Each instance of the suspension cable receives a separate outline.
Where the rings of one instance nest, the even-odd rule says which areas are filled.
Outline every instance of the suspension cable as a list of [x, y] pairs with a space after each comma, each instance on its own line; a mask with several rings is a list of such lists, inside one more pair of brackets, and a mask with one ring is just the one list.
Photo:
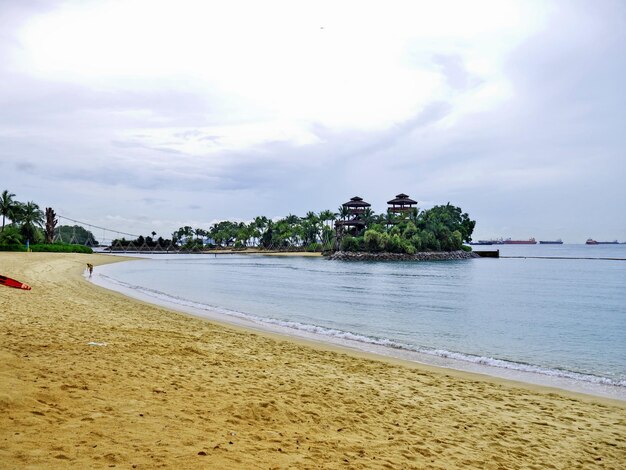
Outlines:
[[92, 227], [119, 234], [131, 236], [137, 238], [140, 236], [138, 235], [129, 233], [111, 229], [106, 228], [99, 226], [94, 225], [84, 222], [79, 221], [71, 218], [59, 215], [56, 216], [60, 219], [62, 219], [90, 227]]

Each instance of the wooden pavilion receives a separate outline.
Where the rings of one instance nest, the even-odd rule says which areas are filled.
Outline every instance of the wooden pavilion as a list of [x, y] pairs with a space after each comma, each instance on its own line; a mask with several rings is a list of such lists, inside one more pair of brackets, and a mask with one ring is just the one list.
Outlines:
[[412, 211], [417, 209], [416, 205], [418, 202], [412, 199], [410, 199], [408, 195], [402, 193], [395, 196], [395, 198], [387, 202], [389, 206], [387, 210], [388, 214], [390, 215], [390, 219], [397, 218], [403, 218], [407, 216]]
[[365, 225], [365, 223], [362, 216], [367, 208], [371, 207], [371, 204], [364, 201], [361, 197], [355, 196], [346, 203], [342, 204], [343, 210], [341, 215], [341, 219], [336, 221], [335, 224], [336, 231], [339, 239], [346, 232], [356, 235]]

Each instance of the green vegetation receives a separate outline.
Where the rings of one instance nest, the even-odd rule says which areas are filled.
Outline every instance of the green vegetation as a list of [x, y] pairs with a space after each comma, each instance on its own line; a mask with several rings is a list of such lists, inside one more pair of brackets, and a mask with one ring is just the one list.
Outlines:
[[[28, 246], [31, 252], [49, 252], [72, 253], [84, 253], [88, 254], [93, 253], [93, 250], [89, 247], [81, 245], [71, 244], [54, 243], [52, 244], [36, 244]], [[10, 244], [6, 245], [0, 244], [0, 251], [11, 252], [26, 252], [27, 250], [25, 245], [19, 244]]]
[[73, 244], [54, 243], [52, 244], [36, 244], [30, 246], [31, 251], [36, 252], [52, 252], [75, 253], [82, 253], [89, 254], [93, 253], [92, 248], [88, 246]]
[[[369, 207], [352, 211], [345, 205], [340, 206], [337, 213], [327, 210], [318, 213], [308, 212], [303, 218], [292, 214], [277, 220], [260, 216], [249, 222], [222, 221], [214, 224], [207, 229], [184, 226], [172, 233], [171, 239], [156, 238], [156, 232], [152, 232], [151, 236], [140, 236], [134, 240], [116, 239], [111, 243], [112, 249], [133, 250], [181, 250], [194, 251], [214, 248], [241, 249], [252, 247], [269, 250], [300, 251], [331, 251], [338, 249], [345, 251], [385, 252], [413, 254], [419, 251], [449, 251], [470, 249], [462, 244], [470, 241], [476, 223], [459, 208], [448, 203], [421, 211], [415, 207], [405, 211], [386, 212], [378, 215]], [[98, 241], [90, 231], [78, 225], [57, 227], [56, 213], [50, 208], [46, 208], [45, 217], [38, 205], [33, 202], [22, 203], [14, 199], [15, 195], [5, 190], [0, 195], [0, 214], [2, 218], [2, 229], [0, 233], [0, 250], [23, 250], [28, 241], [33, 251], [55, 251], [92, 252], [89, 247], [98, 245]], [[335, 224], [339, 217], [342, 221], [336, 233]], [[65, 243], [50, 243], [54, 240]]]
[[332, 211], [327, 210], [319, 213], [308, 212], [305, 217], [299, 217], [291, 214], [284, 218], [277, 220], [268, 219], [264, 216], [260, 216], [248, 223], [243, 222], [223, 221], [214, 224], [208, 230], [186, 226], [180, 228], [172, 234], [172, 243], [184, 249], [198, 249], [215, 248], [244, 249], [248, 247], [256, 247], [269, 250], [302, 251], [318, 251], [332, 249], [335, 233], [333, 226], [336, 216]]
[[67, 243], [84, 245], [89, 246], [96, 246], [99, 244], [92, 232], [78, 225], [68, 226], [70, 225], [63, 225], [54, 229], [54, 238]]
[[[5, 189], [0, 195], [0, 214], [2, 218], [2, 228], [0, 232], [0, 251], [26, 251], [27, 242], [30, 250], [34, 252], [58, 252], [89, 253], [93, 252], [86, 242], [90, 237], [94, 242], [92, 246], [97, 244], [91, 233], [78, 226], [72, 227], [62, 226], [55, 229], [57, 222], [56, 215], [51, 208], [46, 208], [45, 217], [43, 212], [37, 204], [31, 201], [23, 203], [14, 199], [16, 195]], [[66, 233], [67, 240], [74, 243], [53, 243], [53, 239], [63, 231], [81, 234], [72, 241], [72, 235]]]
[[465, 249], [463, 243], [471, 241], [471, 237], [475, 224], [461, 209], [448, 203], [421, 212], [415, 209], [401, 216], [392, 216], [388, 214], [375, 215], [370, 213], [365, 216], [371, 220], [364, 220], [365, 224], [361, 231], [348, 234], [341, 239], [340, 249], [344, 251], [387, 252], [413, 254], [420, 251], [452, 251]]
[[[15, 195], [7, 190], [4, 190], [0, 195], [0, 214], [2, 217], [2, 229], [0, 233], [0, 244], [4, 245], [23, 244], [27, 242], [34, 244], [45, 241], [44, 231], [43, 233], [44, 214], [36, 203], [30, 201], [25, 204], [14, 199]], [[10, 220], [10, 224], [6, 224], [7, 219]]]
[[140, 236], [136, 239], [132, 240], [126, 240], [125, 238], [112, 240], [111, 246], [115, 249], [138, 249], [145, 248], [153, 250], [164, 250], [173, 245], [171, 240], [160, 237], [157, 239], [152, 238], [156, 235], [156, 232], [152, 232], [152, 236]]
[[[205, 230], [189, 226], [181, 227], [171, 235], [173, 244], [187, 250], [214, 248], [242, 249], [248, 247], [254, 247], [271, 250], [300, 251], [331, 251], [337, 247], [343, 251], [389, 252], [413, 254], [418, 251], [449, 251], [465, 249], [463, 242], [470, 242], [475, 223], [461, 209], [448, 203], [425, 211], [414, 209], [402, 215], [376, 214], [368, 207], [358, 217], [362, 222], [359, 230], [352, 228], [337, 241], [334, 223], [337, 218], [349, 216], [343, 205], [337, 214], [329, 210], [318, 213], [309, 212], [303, 217], [291, 215], [275, 221], [261, 216], [248, 223], [242, 222], [222, 221]], [[135, 246], [141, 245], [134, 241]]]

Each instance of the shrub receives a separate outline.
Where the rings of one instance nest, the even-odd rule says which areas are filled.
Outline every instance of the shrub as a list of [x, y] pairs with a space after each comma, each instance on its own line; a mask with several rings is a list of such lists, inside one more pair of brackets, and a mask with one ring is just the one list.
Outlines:
[[413, 255], [416, 253], [416, 249], [414, 245], [412, 244], [410, 240], [402, 240], [402, 246], [403, 250], [406, 254]]
[[322, 246], [320, 243], [314, 242], [312, 243], [311, 243], [306, 247], [306, 251], [309, 252], [318, 252], [322, 250]]
[[414, 236], [417, 234], [417, 228], [413, 222], [409, 221], [406, 226], [406, 227], [403, 232], [403, 238], [409, 240]]
[[[23, 241], [22, 236], [19, 229], [15, 226], [7, 225], [0, 233], [0, 245], [20, 245]], [[13, 250], [6, 250], [9, 251], [15, 251]]]
[[440, 246], [438, 241], [433, 233], [427, 230], [422, 230], [420, 237], [422, 241], [422, 249], [429, 251], [438, 250]]
[[382, 251], [385, 247], [385, 242], [383, 238], [381, 233], [370, 229], [365, 232], [364, 239], [364, 250], [371, 252], [377, 252]]
[[38, 244], [30, 245], [31, 251], [36, 252], [50, 252], [73, 253], [79, 253], [90, 254], [94, 252], [91, 247], [75, 244], [64, 244], [56, 243], [54, 244]]
[[452, 240], [452, 248], [455, 250], [459, 250], [462, 248], [463, 244], [462, 235], [460, 231], [456, 230], [452, 233], [451, 242]]
[[368, 230], [371, 230], [380, 233], [384, 233], [385, 231], [385, 227], [381, 224], [376, 223], [371, 225]]
[[398, 234], [392, 234], [388, 239], [386, 246], [386, 251], [394, 253], [400, 253], [404, 252], [403, 241]]
[[341, 251], [351, 251], [353, 252], [360, 251], [362, 238], [358, 237], [346, 236], [341, 240]]
[[473, 250], [471, 246], [466, 245], [462, 245], [461, 248], [463, 251], [468, 252], [472, 252]]
[[411, 240], [412, 245], [415, 247], [416, 251], [420, 251], [422, 248], [422, 241], [421, 237], [417, 234], [416, 234], [412, 236], [410, 242]]
[[0, 245], [0, 251], [7, 252], [20, 252], [20, 251], [24, 252], [26, 251], [26, 247], [25, 246], [20, 244], [19, 245], [13, 244], [9, 244], [11, 245]]

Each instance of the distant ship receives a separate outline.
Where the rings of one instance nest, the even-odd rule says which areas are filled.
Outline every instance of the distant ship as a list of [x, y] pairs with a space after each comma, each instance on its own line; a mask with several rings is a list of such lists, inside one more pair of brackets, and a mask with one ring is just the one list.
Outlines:
[[476, 242], [470, 242], [470, 245], [500, 245], [504, 243], [502, 239], [493, 239], [489, 240], [479, 240]]
[[552, 241], [539, 241], [540, 244], [563, 244], [563, 241], [560, 239]]
[[616, 240], [612, 241], [599, 241], [601, 242], [592, 239], [588, 239], [586, 242], [587, 245], [591, 245], [608, 244], [618, 244], [620, 243]]
[[533, 238], [531, 238], [527, 240], [513, 240], [509, 238], [505, 240], [501, 243], [506, 244], [535, 244], [538, 242]]

